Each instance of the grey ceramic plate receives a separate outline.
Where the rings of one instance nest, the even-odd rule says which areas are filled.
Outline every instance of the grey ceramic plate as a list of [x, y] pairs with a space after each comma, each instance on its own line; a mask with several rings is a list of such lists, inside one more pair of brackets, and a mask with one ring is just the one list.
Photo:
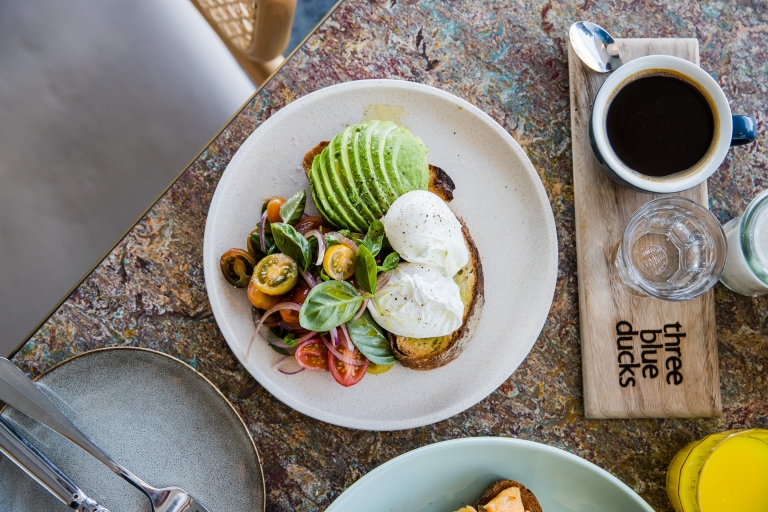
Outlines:
[[[180, 486], [204, 503], [210, 512], [229, 511], [264, 511], [264, 480], [258, 453], [246, 427], [232, 406], [208, 380], [181, 361], [157, 352], [132, 348], [115, 348], [89, 352], [66, 361], [41, 377], [36, 383], [80, 429], [114, 458], [140, 477], [155, 486]], [[151, 512], [149, 501], [141, 493], [72, 443], [17, 411], [8, 408], [2, 413], [48, 457], [91, 496], [113, 512]], [[17, 512], [70, 511], [5, 457], [0, 454], [0, 509]]]

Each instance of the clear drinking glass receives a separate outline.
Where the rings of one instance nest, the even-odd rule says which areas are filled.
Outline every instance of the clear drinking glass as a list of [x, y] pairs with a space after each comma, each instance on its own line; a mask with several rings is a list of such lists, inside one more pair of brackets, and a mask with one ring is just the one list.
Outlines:
[[768, 294], [768, 189], [753, 199], [743, 214], [731, 220], [723, 226], [728, 244], [728, 262], [721, 278], [723, 284], [736, 293], [749, 296], [755, 296]]
[[622, 282], [637, 293], [671, 301], [689, 300], [704, 293], [715, 285], [723, 272], [726, 259], [726, 240], [723, 230], [715, 216], [706, 208], [688, 199], [681, 197], [663, 197], [647, 203], [637, 210], [629, 222], [616, 254], [615, 264]]

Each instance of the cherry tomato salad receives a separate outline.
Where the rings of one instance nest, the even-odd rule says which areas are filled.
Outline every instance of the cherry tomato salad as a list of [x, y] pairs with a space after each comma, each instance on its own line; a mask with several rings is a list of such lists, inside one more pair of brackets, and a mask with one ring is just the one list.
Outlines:
[[[376, 301], [375, 291], [387, 282], [390, 273], [400, 262], [400, 256], [390, 248], [381, 220], [372, 222], [366, 234], [352, 233], [347, 230], [331, 230], [321, 218], [305, 214], [306, 193], [302, 190], [290, 198], [275, 197], [264, 202], [260, 219], [246, 240], [246, 249], [233, 248], [221, 255], [220, 266], [224, 278], [235, 287], [244, 288], [252, 305], [256, 332], [266, 339], [271, 348], [284, 356], [277, 370], [289, 375], [306, 370], [328, 371], [339, 384], [347, 387], [358, 383], [367, 373], [379, 374], [389, 370], [396, 361], [385, 332], [373, 319], [366, 309], [370, 300]], [[245, 354], [247, 359], [256, 337], [255, 333]]]

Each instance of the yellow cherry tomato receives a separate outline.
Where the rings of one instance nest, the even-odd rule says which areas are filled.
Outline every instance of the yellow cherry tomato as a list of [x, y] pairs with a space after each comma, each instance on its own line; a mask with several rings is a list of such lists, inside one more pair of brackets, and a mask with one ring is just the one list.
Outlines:
[[344, 245], [335, 245], [328, 249], [325, 254], [323, 261], [323, 267], [326, 273], [331, 279], [338, 280], [344, 280], [348, 279], [354, 274], [355, 268], [355, 253], [348, 247]]
[[267, 218], [270, 223], [277, 223], [282, 222], [280, 215], [280, 209], [282, 205], [286, 202], [285, 198], [277, 197], [279, 198], [274, 198], [269, 201], [267, 207]]
[[298, 269], [295, 260], [289, 256], [281, 253], [276, 253], [265, 257], [258, 263], [254, 270], [252, 280], [256, 289], [268, 295], [282, 295], [288, 292], [296, 285], [298, 278]]
[[373, 363], [370, 363], [367, 369], [367, 373], [376, 375], [385, 373], [391, 369], [395, 365], [385, 366], [381, 365], [377, 365]]
[[247, 289], [247, 295], [249, 300], [253, 306], [259, 309], [266, 310], [272, 307], [285, 299], [285, 297], [281, 295], [269, 295], [259, 290], [255, 287], [255, 282], [252, 278]]

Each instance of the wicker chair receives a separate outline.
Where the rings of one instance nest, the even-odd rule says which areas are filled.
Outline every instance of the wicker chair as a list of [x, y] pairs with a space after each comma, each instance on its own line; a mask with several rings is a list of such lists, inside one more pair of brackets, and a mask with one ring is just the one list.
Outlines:
[[283, 54], [288, 44], [297, 0], [191, 0], [218, 34], [243, 68], [257, 85], [262, 84], [280, 65], [284, 60]]

